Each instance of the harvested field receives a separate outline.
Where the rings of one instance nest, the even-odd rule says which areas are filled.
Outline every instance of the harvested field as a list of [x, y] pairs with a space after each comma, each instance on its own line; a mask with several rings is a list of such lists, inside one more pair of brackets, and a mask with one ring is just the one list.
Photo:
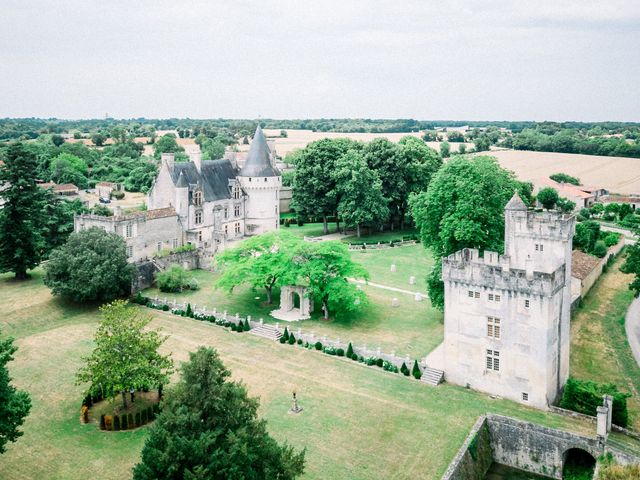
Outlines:
[[[331, 132], [314, 132], [310, 130], [287, 130], [288, 137], [283, 138], [279, 137], [281, 129], [265, 129], [264, 132], [269, 137], [275, 137], [275, 143], [277, 154], [282, 157], [293, 150], [304, 148], [308, 143], [325, 138], [349, 138], [357, 141], [368, 142], [376, 138], [386, 138], [393, 142], [398, 142], [403, 136], [414, 136], [420, 138], [423, 132], [389, 133], [353, 133]], [[439, 142], [427, 142], [428, 145], [438, 151], [440, 150]], [[458, 147], [461, 143], [450, 143], [451, 151], [457, 151]], [[467, 143], [467, 149], [473, 148], [473, 144]], [[239, 146], [248, 149], [248, 145], [243, 146]]]
[[555, 173], [562, 172], [579, 178], [584, 185], [603, 187], [613, 192], [626, 194], [635, 193], [640, 193], [640, 159], [630, 158], [544, 152], [502, 150], [490, 152], [492, 156], [496, 157], [504, 168], [514, 171], [520, 180], [529, 181], [536, 183], [541, 179]]

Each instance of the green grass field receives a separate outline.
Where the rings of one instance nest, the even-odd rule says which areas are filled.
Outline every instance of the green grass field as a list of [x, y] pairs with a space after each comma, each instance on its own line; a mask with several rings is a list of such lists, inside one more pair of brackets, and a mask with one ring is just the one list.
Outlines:
[[[364, 285], [364, 289], [370, 302], [348, 318], [335, 318], [328, 321], [322, 320], [318, 304], [311, 319], [290, 324], [294, 331], [300, 328], [307, 332], [312, 331], [316, 334], [353, 341], [359, 345], [366, 344], [371, 347], [381, 347], [385, 352], [395, 351], [399, 354], [409, 354], [413, 358], [422, 358], [439, 344], [443, 339], [442, 313], [432, 307], [428, 299], [417, 303], [412, 295], [390, 291]], [[215, 307], [220, 312], [227, 310], [229, 314], [251, 315], [253, 319], [263, 318], [265, 322], [274, 323], [278, 322], [268, 314], [279, 306], [279, 291], [275, 292], [273, 305], [266, 305], [266, 295], [264, 290], [254, 290], [245, 286], [238, 287], [230, 295], [227, 291], [214, 289], [213, 285], [218, 277], [217, 273], [200, 270], [192, 272], [202, 288], [197, 291], [188, 291], [178, 294], [165, 294], [154, 288], [146, 290], [144, 294], [151, 297], [167, 298], [211, 308]], [[425, 276], [433, 262], [431, 256], [420, 245], [366, 252], [352, 252], [352, 257], [367, 268], [373, 282], [404, 289], [426, 292]], [[396, 308], [390, 306], [393, 297], [399, 298], [400, 306]], [[416, 276], [417, 285], [408, 285], [410, 275]], [[396, 263], [396, 273], [389, 272], [391, 263]]]
[[633, 395], [628, 401], [630, 420], [635, 430], [640, 430], [640, 371], [629, 346], [624, 327], [624, 315], [633, 298], [633, 294], [627, 287], [633, 277], [618, 271], [623, 259], [621, 256], [598, 281], [586, 297], [581, 307], [573, 316], [571, 330], [572, 336], [570, 373], [577, 378], [606, 383], [616, 383], [620, 389]]
[[[267, 420], [269, 430], [278, 440], [286, 440], [298, 448], [307, 448], [307, 468], [304, 478], [397, 479], [439, 479], [479, 414], [490, 411], [585, 433], [592, 433], [592, 426], [456, 387], [445, 385], [434, 388], [381, 370], [294, 346], [284, 346], [245, 333], [239, 334], [217, 326], [150, 310], [155, 318], [152, 325], [170, 336], [164, 348], [179, 363], [201, 344], [217, 348], [236, 379], [244, 380], [251, 394], [261, 398], [261, 415]], [[9, 280], [7, 275], [0, 276], [0, 302], [5, 308], [0, 324], [4, 332], [16, 336], [19, 350], [9, 368], [16, 385], [30, 392], [34, 406], [24, 426], [25, 435], [9, 447], [0, 462], [0, 479], [46, 479], [128, 478], [137, 459], [148, 427], [128, 432], [100, 432], [92, 425], [80, 425], [79, 420], [82, 387], [74, 385], [74, 375], [81, 364], [81, 357], [92, 349], [92, 336], [99, 318], [95, 307], [76, 308], [52, 298], [37, 273], [32, 280], [22, 283]], [[287, 414], [293, 389], [297, 391], [304, 412], [299, 417]]]

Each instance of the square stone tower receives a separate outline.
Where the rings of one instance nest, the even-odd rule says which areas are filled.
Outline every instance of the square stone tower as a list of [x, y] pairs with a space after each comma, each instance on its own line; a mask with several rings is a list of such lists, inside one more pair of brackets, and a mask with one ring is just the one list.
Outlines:
[[464, 249], [443, 259], [443, 279], [445, 286], [444, 344], [445, 378], [448, 382], [465, 386], [541, 408], [545, 408], [555, 401], [569, 374], [571, 257], [575, 220], [573, 216], [549, 211], [538, 213], [529, 210], [516, 192], [505, 208], [505, 255], [487, 251], [481, 256], [475, 249]]

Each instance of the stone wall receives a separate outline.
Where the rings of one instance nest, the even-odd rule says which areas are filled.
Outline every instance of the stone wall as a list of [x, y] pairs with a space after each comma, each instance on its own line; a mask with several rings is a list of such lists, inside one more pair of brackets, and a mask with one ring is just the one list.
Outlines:
[[197, 250], [192, 250], [192, 251], [173, 253], [169, 255], [161, 257], [154, 257], [153, 262], [157, 265], [160, 270], [164, 270], [175, 264], [179, 265], [188, 270], [191, 270], [200, 268], [200, 257]]
[[561, 479], [565, 460], [570, 449], [580, 449], [586, 451], [596, 459], [604, 453], [611, 453], [615, 460], [621, 464], [640, 463], [640, 456], [627, 449], [618, 446], [610, 439], [607, 443], [601, 442], [596, 438], [550, 428], [504, 416], [489, 413], [478, 420], [461, 448], [443, 476], [442, 480], [482, 480], [492, 462], [552, 478]]
[[292, 195], [293, 191], [292, 187], [281, 186], [279, 193], [279, 208], [281, 213], [289, 213], [291, 210], [290, 206], [292, 199]]
[[456, 456], [441, 479], [446, 480], [484, 480], [485, 476], [493, 461], [491, 446], [491, 440], [487, 424], [486, 417], [482, 416], [476, 422]]

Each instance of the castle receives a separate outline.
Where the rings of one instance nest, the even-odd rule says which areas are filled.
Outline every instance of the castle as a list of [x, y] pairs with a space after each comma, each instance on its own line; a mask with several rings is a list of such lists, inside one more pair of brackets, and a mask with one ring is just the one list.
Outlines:
[[277, 229], [279, 225], [279, 192], [282, 182], [281, 175], [274, 166], [274, 156], [270, 150], [262, 130], [258, 125], [244, 165], [239, 169], [228, 159], [202, 161], [200, 152], [190, 154], [190, 162], [174, 162], [174, 154], [163, 154], [158, 175], [148, 195], [148, 210], [125, 215], [117, 207], [113, 216], [79, 215], [75, 217], [74, 231], [79, 231], [92, 227], [98, 227], [122, 236], [126, 242], [127, 256], [133, 263], [149, 259], [162, 250], [173, 249], [188, 244], [194, 245], [201, 253], [212, 254], [234, 241], [249, 235], [255, 235]]
[[444, 355], [445, 377], [447, 381], [544, 409], [556, 400], [569, 374], [572, 239], [575, 229], [574, 216], [549, 211], [537, 213], [529, 210], [516, 192], [505, 208], [505, 240], [504, 255], [488, 251], [481, 257], [476, 249], [464, 249], [443, 259], [442, 274], [445, 292], [444, 329]]

